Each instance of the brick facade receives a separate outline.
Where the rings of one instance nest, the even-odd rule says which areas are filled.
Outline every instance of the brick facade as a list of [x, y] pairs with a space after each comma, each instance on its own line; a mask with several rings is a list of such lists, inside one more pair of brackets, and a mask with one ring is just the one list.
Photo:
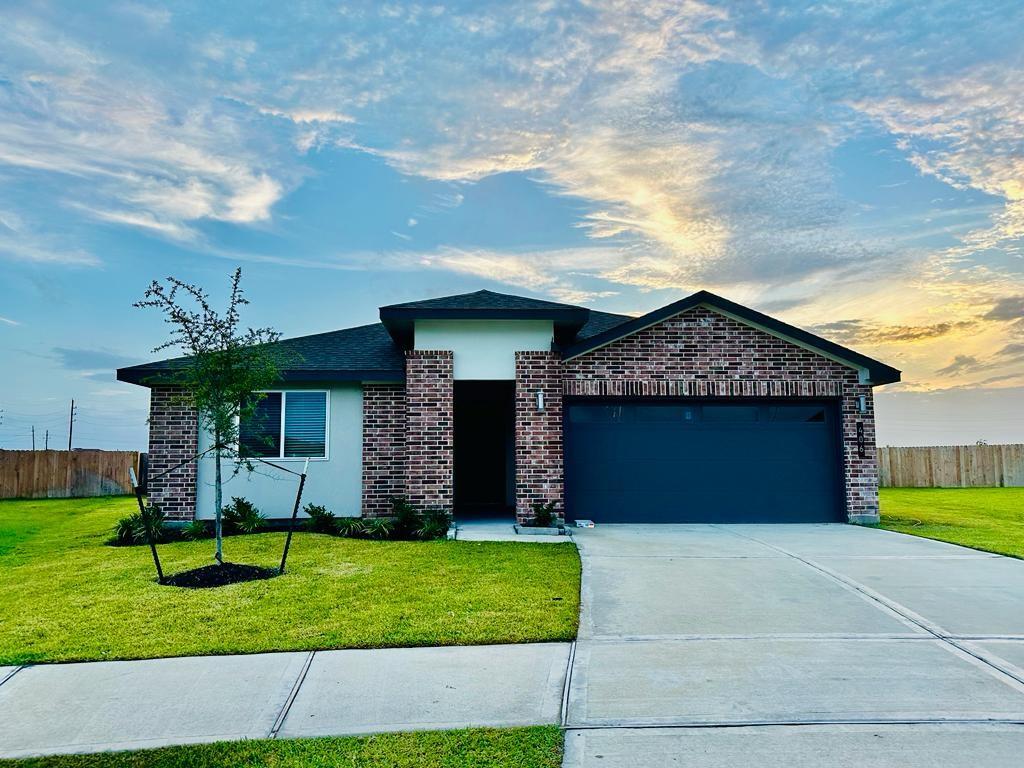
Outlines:
[[389, 515], [391, 511], [390, 498], [406, 495], [406, 402], [404, 384], [363, 384], [362, 472], [362, 515], [372, 517]]
[[454, 397], [453, 376], [453, 351], [412, 350], [406, 353], [406, 495], [412, 504], [420, 508], [439, 507], [452, 510], [454, 497], [453, 470]]
[[[697, 307], [564, 363], [564, 390], [567, 395], [649, 397], [668, 396], [721, 397], [839, 397], [842, 421], [846, 508], [850, 521], [863, 522], [878, 517], [877, 468], [871, 386], [860, 384], [857, 372], [841, 364], [708, 309]], [[857, 422], [863, 423], [865, 456], [858, 455]], [[858, 410], [858, 395], [866, 395], [867, 411], [862, 415]]]
[[[198, 451], [198, 418], [194, 409], [183, 401], [183, 390], [179, 387], [157, 387], [151, 389], [149, 428], [148, 471], [150, 477], [161, 473], [195, 456]], [[148, 482], [148, 496], [151, 502], [159, 507], [169, 520], [190, 520], [195, 516], [196, 493], [196, 462], [189, 462], [171, 474]]]
[[[516, 490], [516, 518], [521, 522], [533, 517], [532, 503], [555, 501], [560, 515], [564, 514], [563, 493], [562, 375], [562, 361], [558, 352], [516, 352], [515, 435]], [[538, 410], [537, 392], [543, 392], [544, 408]]]
[[[532, 503], [553, 501], [564, 511], [562, 412], [563, 397], [737, 397], [831, 398], [839, 401], [842, 427], [846, 511], [851, 521], [864, 522], [878, 518], [877, 464], [872, 388], [859, 382], [857, 371], [711, 310], [699, 306], [564, 363], [557, 352], [517, 352], [515, 409], [516, 513], [520, 521], [532, 516]], [[405, 495], [415, 506], [452, 508], [454, 496], [453, 462], [454, 398], [452, 351], [407, 351], [405, 384], [364, 384], [363, 389], [362, 513], [368, 517], [390, 514], [390, 496]], [[194, 411], [182, 402], [180, 389], [157, 386], [151, 392], [149, 467], [153, 476], [195, 455], [198, 449], [198, 421]], [[170, 476], [150, 483], [150, 496], [172, 521], [190, 519], [195, 515], [196, 465], [190, 462]], [[858, 423], [863, 431], [863, 458], [858, 447]], [[544, 392], [544, 410], [537, 409], [537, 391]], [[858, 397], [864, 395], [866, 412], [859, 412]]]

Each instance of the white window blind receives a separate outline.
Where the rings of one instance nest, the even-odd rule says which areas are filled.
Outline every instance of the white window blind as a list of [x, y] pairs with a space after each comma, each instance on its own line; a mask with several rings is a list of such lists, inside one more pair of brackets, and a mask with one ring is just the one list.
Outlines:
[[266, 392], [257, 403], [252, 413], [241, 419], [239, 426], [239, 451], [244, 456], [266, 458], [326, 458], [327, 418], [327, 391], [287, 391], [283, 392]]
[[285, 394], [284, 457], [322, 457], [326, 455], [326, 392], [302, 392], [294, 391]]

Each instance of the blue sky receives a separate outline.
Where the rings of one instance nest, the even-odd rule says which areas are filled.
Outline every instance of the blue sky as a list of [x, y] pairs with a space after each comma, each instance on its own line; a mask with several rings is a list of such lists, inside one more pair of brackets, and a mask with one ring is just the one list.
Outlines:
[[66, 439], [66, 409], [71, 396], [80, 404], [79, 445], [128, 449], [145, 445], [145, 390], [113, 381], [112, 368], [145, 359], [166, 333], [159, 319], [130, 307], [152, 278], [172, 275], [220, 290], [238, 263], [251, 299], [248, 321], [294, 335], [371, 322], [380, 304], [487, 287], [639, 314], [703, 287], [833, 338], [904, 369], [904, 383], [879, 391], [879, 441], [895, 444], [1024, 440], [1024, 25], [1020, 2], [594, 2], [356, 3], [251, 3], [243, 10], [203, 2], [157, 4], [4, 3], [0, 48], [0, 447], [28, 447], [31, 425]]

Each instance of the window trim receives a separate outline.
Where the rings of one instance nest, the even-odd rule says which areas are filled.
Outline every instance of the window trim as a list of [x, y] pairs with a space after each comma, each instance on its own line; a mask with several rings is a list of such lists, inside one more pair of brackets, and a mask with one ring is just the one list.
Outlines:
[[[319, 457], [313, 456], [307, 458], [312, 462], [330, 461], [331, 390], [327, 389], [290, 389], [259, 390], [255, 393], [264, 395], [273, 394], [281, 394], [281, 413], [279, 439], [279, 456], [270, 456], [250, 457], [281, 462], [305, 462], [307, 457], [288, 457], [284, 456], [285, 447], [286, 403], [288, 392], [307, 393], [323, 393], [325, 397], [325, 441], [324, 456]], [[240, 426], [240, 417], [236, 421], [236, 426]], [[240, 445], [235, 447], [240, 450]]]

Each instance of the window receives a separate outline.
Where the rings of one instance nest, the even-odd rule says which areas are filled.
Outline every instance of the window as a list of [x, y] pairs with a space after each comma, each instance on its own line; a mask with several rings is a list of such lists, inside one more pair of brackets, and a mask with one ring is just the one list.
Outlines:
[[241, 420], [239, 427], [240, 452], [243, 456], [267, 458], [327, 458], [327, 391], [289, 391], [284, 392], [268, 392], [258, 401], [252, 414]]

